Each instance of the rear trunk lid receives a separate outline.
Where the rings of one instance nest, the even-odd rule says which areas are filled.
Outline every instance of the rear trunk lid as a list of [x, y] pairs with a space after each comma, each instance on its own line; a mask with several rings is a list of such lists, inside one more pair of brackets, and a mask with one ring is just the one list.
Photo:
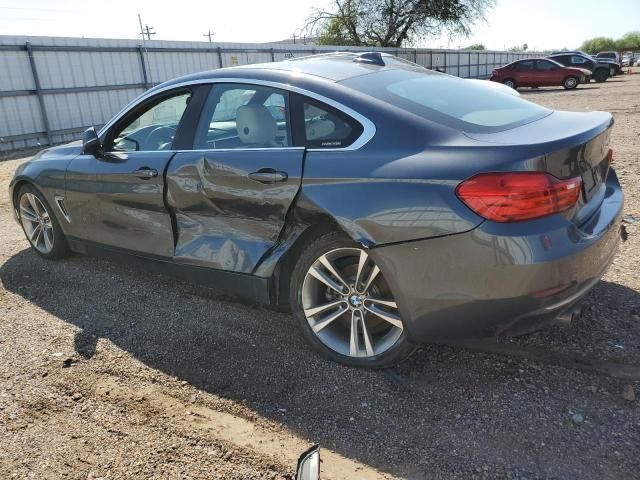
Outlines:
[[582, 193], [573, 220], [579, 225], [594, 213], [604, 198], [605, 184], [609, 168], [608, 150], [610, 134], [613, 118], [609, 112], [590, 112], [586, 113], [554, 111], [553, 113], [537, 121], [508, 130], [495, 133], [466, 133], [467, 136], [475, 140], [492, 144], [511, 145], [521, 151], [525, 149], [531, 161], [515, 162], [512, 170], [545, 171], [560, 179], [582, 177]]

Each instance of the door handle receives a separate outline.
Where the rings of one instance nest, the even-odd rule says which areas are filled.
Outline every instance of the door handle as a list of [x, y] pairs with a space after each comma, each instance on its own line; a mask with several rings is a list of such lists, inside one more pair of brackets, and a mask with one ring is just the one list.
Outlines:
[[143, 167], [139, 169], [138, 169], [133, 172], [133, 175], [137, 176], [138, 178], [145, 179], [150, 179], [158, 176], [158, 171], [155, 169], [151, 169], [147, 167]]
[[248, 177], [253, 180], [265, 184], [271, 184], [275, 183], [284, 182], [288, 179], [288, 173], [281, 171], [277, 171], [271, 168], [264, 168], [255, 172], [249, 173]]

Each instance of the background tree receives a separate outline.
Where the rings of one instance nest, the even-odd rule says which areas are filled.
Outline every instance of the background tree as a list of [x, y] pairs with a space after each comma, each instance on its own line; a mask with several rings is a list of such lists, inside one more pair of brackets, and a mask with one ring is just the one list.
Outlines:
[[466, 49], [464, 50], [477, 50], [482, 51], [486, 50], [486, 48], [484, 44], [480, 43], [478, 44], [474, 44], [464, 48]]
[[495, 4], [495, 0], [333, 0], [333, 6], [326, 10], [314, 9], [307, 22], [307, 36], [317, 36], [320, 44], [391, 47], [397, 48], [425, 37], [439, 34], [444, 31], [451, 35], [468, 35], [475, 22], [484, 18], [484, 13]]
[[607, 37], [594, 37], [596, 38], [589, 39], [583, 42], [580, 48], [580, 50], [584, 51], [590, 54], [595, 54], [599, 52], [604, 51], [617, 50], [617, 43], [614, 39]]
[[632, 31], [634, 32], [629, 32], [624, 35], [616, 42], [617, 50], [629, 50], [631, 51], [640, 50], [640, 31]]

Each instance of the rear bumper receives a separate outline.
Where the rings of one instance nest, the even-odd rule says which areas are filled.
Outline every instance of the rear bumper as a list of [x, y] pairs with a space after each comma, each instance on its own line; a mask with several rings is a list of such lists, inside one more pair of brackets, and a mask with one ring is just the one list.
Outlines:
[[620, 240], [620, 221], [623, 203], [623, 194], [615, 172], [610, 170], [605, 196], [599, 209], [579, 227], [560, 215], [523, 223], [499, 224], [487, 221], [470, 232], [451, 236], [378, 247], [371, 250], [371, 254], [381, 269], [397, 301], [409, 337], [414, 341], [444, 341], [523, 333], [535, 329], [572, 307], [595, 285], [613, 260]]

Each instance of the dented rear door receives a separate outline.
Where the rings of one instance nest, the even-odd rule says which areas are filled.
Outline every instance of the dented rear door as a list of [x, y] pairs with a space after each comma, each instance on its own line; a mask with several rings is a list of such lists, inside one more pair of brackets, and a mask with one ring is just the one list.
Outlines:
[[169, 165], [167, 173], [167, 203], [175, 218], [175, 261], [190, 264], [243, 273], [251, 273], [268, 250], [274, 246], [285, 223], [285, 216], [300, 187], [304, 152], [304, 147], [285, 147], [278, 148], [196, 151], [178, 152]]

